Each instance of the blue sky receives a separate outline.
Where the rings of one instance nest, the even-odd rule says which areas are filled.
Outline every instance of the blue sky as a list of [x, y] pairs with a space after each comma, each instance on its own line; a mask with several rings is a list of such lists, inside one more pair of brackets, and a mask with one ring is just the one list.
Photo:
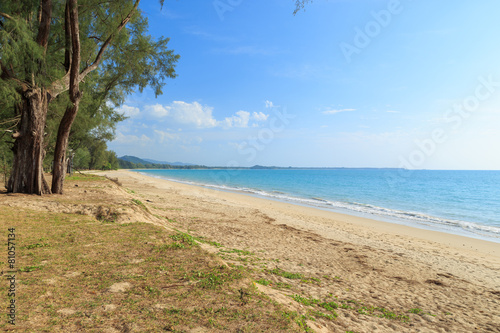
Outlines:
[[170, 37], [170, 47], [181, 56], [176, 70], [178, 77], [167, 82], [163, 95], [156, 98], [151, 90], [129, 96], [119, 110], [130, 117], [118, 125], [116, 139], [107, 145], [120, 156], [127, 155], [173, 162], [177, 161], [214, 166], [242, 166], [263, 165], [321, 167], [405, 167], [411, 169], [500, 169], [500, 39], [499, 1], [464, 2], [458, 1], [362, 0], [340, 1], [316, 0], [294, 16], [294, 0], [166, 0], [162, 10], [158, 1], [144, 0], [139, 7], [148, 16], [151, 35]]

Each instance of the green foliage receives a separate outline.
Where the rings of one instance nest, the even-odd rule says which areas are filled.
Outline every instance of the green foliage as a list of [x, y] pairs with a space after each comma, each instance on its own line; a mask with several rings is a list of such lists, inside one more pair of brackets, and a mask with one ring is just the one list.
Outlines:
[[[116, 124], [127, 118], [115, 109], [123, 103], [127, 95], [149, 86], [154, 90], [156, 95], [160, 95], [167, 79], [176, 77], [175, 66], [179, 58], [173, 51], [168, 49], [168, 38], [163, 37], [155, 38], [148, 34], [148, 20], [139, 10], [135, 11], [127, 25], [116, 35], [116, 28], [132, 9], [135, 1], [131, 0], [116, 1], [80, 0], [78, 4], [81, 51], [81, 71], [93, 62], [108, 36], [114, 35], [113, 39], [107, 48], [97, 69], [89, 73], [80, 84], [82, 95], [79, 111], [71, 129], [68, 147], [75, 152], [77, 168], [110, 169], [118, 169], [119, 163], [115, 153], [107, 151], [106, 142], [114, 139]], [[32, 88], [48, 88], [61, 79], [67, 71], [64, 20], [65, 1], [53, 1], [49, 38], [46, 50], [37, 43], [39, 24], [38, 17], [41, 1], [25, 0], [0, 2], [0, 17], [0, 131], [12, 125], [3, 121], [16, 117], [18, 111], [15, 105], [21, 101], [21, 86]], [[64, 92], [51, 100], [47, 116], [45, 141], [46, 157], [43, 168], [50, 170], [53, 158], [55, 143], [61, 118], [69, 104], [68, 92]], [[10, 154], [7, 146], [0, 137], [0, 157]]]
[[173, 240], [182, 244], [184, 244], [190, 247], [194, 246], [198, 246], [198, 245], [194, 237], [188, 234], [180, 232], [177, 233], [169, 237], [173, 239]]
[[91, 156], [89, 150], [85, 147], [83, 148], [78, 148], [75, 152], [73, 163], [75, 169], [89, 169], [91, 158]]
[[256, 281], [258, 283], [265, 286], [271, 285], [271, 281], [264, 279], [260, 279]]

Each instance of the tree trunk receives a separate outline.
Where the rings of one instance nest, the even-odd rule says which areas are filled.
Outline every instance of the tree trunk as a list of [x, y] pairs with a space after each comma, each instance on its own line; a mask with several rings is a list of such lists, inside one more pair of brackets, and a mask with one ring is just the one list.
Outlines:
[[68, 107], [61, 121], [58, 131], [57, 139], [55, 148], [54, 161], [53, 175], [52, 184], [52, 193], [56, 194], [63, 194], [63, 184], [65, 176], [66, 170], [66, 152], [68, 145], [68, 141], [71, 128], [73, 122], [75, 118], [78, 111], [79, 104], [79, 100], [72, 106], [68, 106]]
[[69, 34], [71, 38], [71, 51], [69, 94], [72, 105], [68, 106], [62, 119], [59, 126], [55, 150], [53, 175], [52, 184], [52, 193], [63, 194], [63, 184], [66, 171], [66, 153], [71, 127], [78, 111], [81, 94], [79, 90], [80, 47], [78, 10], [77, 0], [68, 0], [66, 10], [66, 19], [69, 19]]
[[36, 88], [24, 93], [20, 105], [21, 119], [18, 132], [16, 132], [11, 136], [16, 139], [13, 148], [14, 155], [13, 168], [7, 187], [9, 192], [19, 193], [36, 194], [40, 195], [52, 193], [44, 177], [42, 164], [45, 153], [43, 146], [44, 132], [49, 100], [50, 97], [44, 89]]

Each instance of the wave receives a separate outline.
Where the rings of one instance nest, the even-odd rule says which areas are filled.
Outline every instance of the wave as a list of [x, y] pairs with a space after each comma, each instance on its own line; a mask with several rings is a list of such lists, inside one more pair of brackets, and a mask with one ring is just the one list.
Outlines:
[[351, 213], [357, 213], [363, 216], [377, 216], [382, 219], [387, 219], [402, 222], [416, 223], [430, 227], [441, 227], [452, 233], [457, 230], [468, 233], [472, 233], [480, 236], [500, 239], [500, 227], [483, 225], [477, 223], [436, 217], [417, 212], [397, 210], [356, 202], [351, 202], [333, 201], [317, 197], [307, 198], [303, 198], [291, 195], [277, 190], [267, 191], [259, 189], [203, 183], [186, 180], [182, 180], [156, 175], [149, 173], [137, 172], [144, 175], [176, 182], [227, 191], [237, 192], [241, 192], [282, 201], [337, 211]]

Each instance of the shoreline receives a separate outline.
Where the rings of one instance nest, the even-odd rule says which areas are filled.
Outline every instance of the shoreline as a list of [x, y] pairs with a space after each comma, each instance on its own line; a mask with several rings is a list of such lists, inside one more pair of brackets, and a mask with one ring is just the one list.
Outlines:
[[[132, 193], [133, 197], [143, 202], [160, 223], [218, 245], [203, 248], [215, 254], [231, 265], [248, 267], [254, 274], [254, 281], [266, 281], [267, 285], [255, 284], [258, 290], [293, 311], [315, 310], [291, 300], [297, 295], [303, 298], [337, 302], [347, 307], [337, 308], [338, 318], [328, 324], [329, 330], [313, 329], [317, 332], [340, 332], [345, 331], [368, 332], [461, 332], [486, 331], [499, 332], [500, 315], [497, 310], [500, 303], [500, 245], [496, 243], [368, 219], [236, 193], [227, 192], [155, 178], [127, 170], [91, 172], [118, 180], [124, 193]], [[371, 309], [385, 309], [393, 314], [412, 317], [410, 322], [399, 322], [365, 314], [362, 306]], [[292, 280], [275, 272], [286, 272], [302, 276], [304, 280]], [[349, 304], [356, 304], [353, 309]]]
[[[433, 224], [428, 224], [425, 222], [419, 221], [407, 220], [402, 217], [385, 216], [381, 214], [351, 210], [349, 208], [331, 207], [311, 204], [300, 201], [317, 200], [320, 202], [328, 202], [327, 200], [315, 198], [305, 198], [295, 197], [282, 192], [286, 197], [282, 198], [256, 193], [258, 191], [267, 192], [264, 190], [255, 190], [256, 192], [249, 190], [218, 186], [210, 184], [197, 183], [193, 181], [173, 179], [169, 179], [152, 174], [142, 173], [143, 169], [119, 169], [121, 170], [133, 172], [149, 177], [186, 185], [199, 187], [212, 190], [243, 195], [279, 202], [326, 211], [338, 214], [380, 222], [388, 223], [418, 229], [436, 232], [490, 242], [500, 244], [500, 238], [470, 231], [462, 227], [442, 225], [437, 223]], [[455, 221], [458, 223], [470, 223], [474, 225], [488, 227], [475, 222]], [[434, 218], [438, 220], [443, 218]], [[384, 209], [383, 207], [378, 207]]]
[[288, 212], [301, 218], [311, 217], [315, 219], [314, 223], [306, 224], [295, 221], [287, 221], [291, 226], [320, 234], [325, 237], [333, 237], [340, 232], [339, 227], [342, 231], [349, 230], [350, 234], [343, 235], [352, 241], [364, 245], [370, 245], [379, 248], [386, 248], [387, 237], [401, 246], [407, 243], [412, 243], [413, 248], [418, 244], [424, 247], [431, 246], [439, 248], [445, 246], [450, 253], [454, 250], [464, 251], [471, 255], [477, 255], [481, 258], [485, 255], [491, 256], [500, 267], [500, 244], [491, 241], [420, 228], [341, 213], [308, 206], [304, 206], [245, 194], [219, 190], [155, 177], [124, 169], [116, 171], [103, 171], [94, 173], [113, 177], [117, 177], [121, 180], [126, 172], [129, 177], [142, 183], [155, 186], [159, 189], [171, 190], [173, 189], [177, 192], [181, 190], [201, 196], [213, 197], [221, 199], [225, 202], [232, 202], [242, 206], [263, 208], [274, 211], [278, 215]]

